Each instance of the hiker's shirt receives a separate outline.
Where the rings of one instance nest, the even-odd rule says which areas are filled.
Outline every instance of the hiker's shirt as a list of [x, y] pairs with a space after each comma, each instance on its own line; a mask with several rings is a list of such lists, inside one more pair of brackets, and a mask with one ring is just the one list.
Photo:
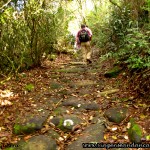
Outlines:
[[91, 29], [90, 29], [87, 27], [84, 28], [89, 31], [90, 35], [90, 38], [92, 36], [92, 32]]

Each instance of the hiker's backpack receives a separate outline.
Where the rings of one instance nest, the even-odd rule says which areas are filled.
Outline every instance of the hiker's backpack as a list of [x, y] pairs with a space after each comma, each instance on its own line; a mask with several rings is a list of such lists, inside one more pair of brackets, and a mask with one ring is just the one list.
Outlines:
[[88, 31], [86, 29], [82, 29], [79, 34], [79, 41], [82, 42], [86, 42], [90, 40], [90, 37]]

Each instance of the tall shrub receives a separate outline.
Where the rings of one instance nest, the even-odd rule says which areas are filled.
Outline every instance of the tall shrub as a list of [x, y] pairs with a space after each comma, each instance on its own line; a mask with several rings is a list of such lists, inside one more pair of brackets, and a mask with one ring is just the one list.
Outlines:
[[43, 54], [47, 54], [51, 53], [57, 49], [56, 45], [60, 39], [64, 39], [67, 31], [68, 19], [67, 14], [59, 2], [55, 7], [52, 1], [46, 8], [40, 0], [28, 0], [20, 10], [16, 12], [16, 9], [11, 6], [7, 7], [2, 11], [0, 13], [0, 24], [1, 28], [0, 37], [0, 42], [1, 46], [0, 53], [0, 62], [1, 60], [0, 67], [0, 74], [11, 73], [16, 73], [24, 68], [28, 68], [34, 66], [40, 66]]
[[[133, 87], [133, 89], [138, 93], [136, 94], [141, 94], [145, 96], [147, 96], [150, 91], [148, 87], [150, 87], [150, 73], [149, 75], [150, 69], [150, 43], [149, 45], [150, 37], [149, 39], [150, 34], [149, 29], [150, 29], [149, 18], [147, 21], [147, 19], [149, 12], [149, 1], [142, 0], [142, 1], [133, 1], [126, 0], [117, 7], [114, 7], [114, 9], [112, 15], [110, 27], [112, 28], [113, 33], [112, 38], [113, 36], [112, 40], [117, 46], [117, 51], [113, 51], [113, 54], [119, 61], [122, 64], [128, 69], [129, 75], [128, 77], [130, 78], [129, 87]], [[114, 10], [118, 8], [118, 11]]]

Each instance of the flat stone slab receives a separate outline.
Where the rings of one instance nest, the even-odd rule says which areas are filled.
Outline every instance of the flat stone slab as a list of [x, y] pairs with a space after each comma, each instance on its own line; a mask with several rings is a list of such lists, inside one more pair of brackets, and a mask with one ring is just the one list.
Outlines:
[[106, 111], [104, 115], [108, 118], [109, 121], [114, 122], [119, 124], [119, 122], [120, 124], [122, 120], [123, 121], [127, 116], [128, 112], [128, 108], [124, 107], [113, 107], [115, 108], [110, 108], [107, 110]]
[[[72, 142], [66, 149], [67, 150], [83, 150], [84, 148], [82, 146], [83, 143], [99, 143], [101, 139], [102, 140], [103, 140], [105, 127], [103, 126], [105, 125], [96, 124], [92, 124], [94, 125], [91, 125], [84, 130], [86, 131], [83, 131], [82, 135], [80, 137], [79, 136], [77, 140]], [[88, 150], [91, 150], [89, 147]]]
[[70, 73], [76, 73], [85, 72], [86, 71], [85, 68], [81, 68], [77, 67], [78, 68], [73, 67], [75, 68], [65, 68], [57, 70], [55, 71], [57, 72]]
[[63, 101], [61, 105], [64, 106], [70, 106], [76, 108], [80, 108], [87, 102], [85, 100], [79, 99], [75, 97], [70, 98], [66, 99], [64, 102]]
[[61, 89], [62, 87], [62, 85], [61, 84], [56, 82], [52, 82], [50, 85], [50, 88], [53, 90], [57, 89]]
[[[71, 88], [74, 88], [87, 87], [85, 88], [89, 87], [94, 86], [99, 84], [97, 83], [96, 82], [92, 80], [88, 80], [80, 79], [81, 80], [78, 80], [71, 82], [68, 84]], [[77, 78], [79, 79], [79, 77]], [[81, 78], [82, 78], [82, 77], [81, 76]], [[90, 93], [90, 92], [89, 91], [89, 93]]]
[[78, 86], [85, 86], [96, 85], [98, 83], [92, 80], [79, 80], [74, 83], [74, 84]]
[[19, 119], [18, 123], [17, 121], [16, 124], [14, 126], [13, 130], [14, 134], [20, 135], [23, 134], [27, 134], [35, 132], [37, 130], [43, 129], [42, 128], [47, 119], [49, 115], [48, 113], [43, 115], [40, 113], [42, 115], [35, 116], [28, 116], [24, 117], [24, 120]]
[[78, 116], [74, 115], [66, 115], [62, 116], [54, 117], [54, 118], [50, 120], [50, 124], [52, 124], [56, 126], [58, 128], [65, 132], [71, 132], [75, 126], [81, 123], [82, 123], [82, 121]]
[[66, 108], [59, 106], [61, 107], [57, 107], [56, 110], [55, 108], [53, 112], [54, 116], [59, 116], [65, 114], [66, 114]]
[[88, 103], [84, 100], [80, 100], [76, 98], [72, 98], [74, 99], [69, 99], [63, 102], [62, 101], [62, 106], [69, 106], [73, 107], [77, 109], [78, 108], [80, 108], [88, 110], [99, 110], [101, 108], [100, 105], [99, 105], [94, 102]]
[[100, 105], [97, 104], [93, 102], [94, 103], [89, 103], [82, 106], [84, 109], [89, 110], [99, 110], [100, 109]]
[[55, 140], [50, 137], [43, 135], [37, 135], [39, 136], [35, 136], [31, 138], [27, 141], [25, 142], [26, 141], [21, 141], [18, 143], [19, 147], [16, 147], [20, 150], [57, 150], [57, 145]]

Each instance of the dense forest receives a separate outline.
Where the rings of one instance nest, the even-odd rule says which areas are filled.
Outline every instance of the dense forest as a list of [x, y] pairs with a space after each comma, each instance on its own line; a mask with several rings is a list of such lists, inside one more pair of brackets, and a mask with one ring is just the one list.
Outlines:
[[[8, 82], [12, 79], [18, 79], [19, 74], [25, 71], [40, 67], [45, 60], [55, 61], [57, 57], [61, 55], [61, 54], [74, 55], [74, 51], [75, 35], [83, 22], [89, 26], [93, 33], [91, 44], [94, 49], [98, 49], [98, 60], [113, 60], [114, 64], [120, 67], [124, 70], [124, 77], [127, 81], [126, 83], [130, 90], [134, 92], [137, 98], [142, 98], [146, 102], [148, 110], [150, 99], [150, 0], [1, 0], [0, 3], [0, 83], [3, 88], [6, 82]], [[2, 130], [0, 125], [0, 132]]]
[[[23, 0], [2, 0], [0, 3], [0, 27], [0, 43], [1, 47], [0, 52], [1, 53], [0, 58], [0, 74], [2, 78], [11, 75], [15, 75], [19, 72], [34, 66], [39, 66], [44, 59], [55, 53], [70, 49], [71, 43], [73, 43], [74, 37], [71, 31], [68, 30], [69, 26], [76, 24], [77, 26], [70, 27], [73, 30], [77, 29], [81, 23], [86, 23], [93, 30], [93, 39], [92, 44], [100, 49], [101, 53], [100, 57], [103, 55], [117, 59], [120, 64], [127, 68], [139, 93], [146, 95], [149, 93], [149, 68], [150, 64], [149, 49], [149, 7], [150, 3], [149, 0], [133, 1], [112, 0], [100, 1], [93, 0], [91, 1], [82, 0], [66, 1], [59, 0], [55, 1], [49, 0], [40, 0], [36, 1], [32, 0], [27, 1]], [[87, 6], [87, 2], [90, 2], [91, 10]]]

